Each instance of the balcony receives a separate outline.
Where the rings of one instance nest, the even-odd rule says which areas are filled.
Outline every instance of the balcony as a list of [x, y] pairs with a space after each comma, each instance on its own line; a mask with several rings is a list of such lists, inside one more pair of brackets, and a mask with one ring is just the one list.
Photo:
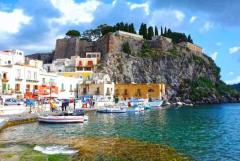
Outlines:
[[95, 95], [100, 95], [100, 91], [95, 91]]
[[8, 82], [9, 80], [9, 79], [5, 77], [5, 79], [3, 76], [2, 81], [3, 82]]
[[38, 83], [39, 81], [38, 80], [26, 79], [27, 82], [34, 83]]
[[15, 81], [22, 81], [24, 79], [20, 78], [15, 78]]
[[15, 90], [15, 93], [17, 94], [21, 94], [23, 93], [19, 90]]

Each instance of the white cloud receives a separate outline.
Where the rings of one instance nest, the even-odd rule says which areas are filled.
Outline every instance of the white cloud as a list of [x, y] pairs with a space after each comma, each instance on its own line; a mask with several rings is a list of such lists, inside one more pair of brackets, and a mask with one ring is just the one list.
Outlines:
[[230, 76], [234, 75], [234, 72], [230, 72], [228, 73]]
[[211, 56], [211, 58], [215, 61], [217, 59], [218, 53], [219, 52], [214, 52]]
[[178, 26], [183, 22], [185, 18], [185, 14], [182, 11], [169, 9], [164, 9], [160, 10], [157, 10], [153, 11], [152, 16], [150, 20], [150, 24], [156, 24], [156, 25], [160, 24], [164, 26], [170, 27], [174, 27]]
[[14, 9], [13, 12], [6, 12], [0, 11], [0, 20], [1, 24], [0, 29], [0, 33], [5, 34], [13, 34], [18, 33], [20, 29], [22, 26], [23, 25], [29, 24], [32, 18], [29, 16], [24, 15], [23, 10], [19, 9]]
[[240, 52], [240, 46], [234, 46], [236, 47], [229, 48], [229, 52], [230, 54], [234, 54]]
[[209, 21], [205, 22], [203, 26], [200, 30], [200, 32], [207, 32], [213, 28], [214, 27], [214, 23]]
[[145, 11], [146, 15], [149, 15], [150, 13], [149, 9], [149, 5], [146, 1], [146, 3], [140, 3], [142, 4], [134, 3], [128, 3], [128, 5], [129, 5], [131, 10], [132, 10], [136, 9], [141, 8]]
[[52, 20], [61, 24], [67, 24], [69, 23], [74, 24], [87, 23], [91, 23], [94, 19], [94, 15], [93, 15], [97, 8], [101, 3], [100, 1], [96, 0], [88, 0], [84, 2], [78, 3], [74, 2], [74, 0], [51, 0], [51, 2], [55, 8], [57, 8], [61, 13], [62, 14], [60, 18], [54, 19]]
[[225, 81], [227, 84], [235, 84], [240, 83], [240, 76], [235, 77], [234, 79]]
[[189, 21], [190, 23], [194, 23], [197, 18], [196, 16], [192, 16]]

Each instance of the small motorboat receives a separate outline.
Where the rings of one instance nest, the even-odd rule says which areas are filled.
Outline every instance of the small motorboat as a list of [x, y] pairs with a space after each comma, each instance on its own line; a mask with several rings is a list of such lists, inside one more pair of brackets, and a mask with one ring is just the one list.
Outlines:
[[136, 106], [138, 107], [131, 107], [127, 109], [127, 112], [143, 112], [144, 111], [144, 107], [140, 106]]
[[145, 108], [152, 108], [159, 107], [160, 108], [162, 106], [163, 102], [162, 100], [155, 100], [153, 101], [149, 101], [145, 106]]
[[128, 111], [124, 108], [101, 108], [96, 111], [99, 113], [125, 113]]
[[84, 111], [77, 109], [79, 110], [76, 110], [72, 112], [64, 112], [59, 115], [53, 115], [39, 116], [38, 119], [39, 122], [50, 123], [83, 123], [83, 122], [88, 120], [88, 116], [86, 115], [84, 115]]

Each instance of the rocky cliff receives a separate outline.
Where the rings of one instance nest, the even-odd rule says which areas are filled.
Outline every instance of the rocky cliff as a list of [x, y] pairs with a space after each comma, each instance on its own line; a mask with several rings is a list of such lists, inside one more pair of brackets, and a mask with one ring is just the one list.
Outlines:
[[[164, 82], [167, 86], [167, 96], [169, 100], [173, 102], [182, 101], [189, 103], [218, 103], [224, 101], [238, 101], [235, 98], [235, 93], [222, 82], [220, 80], [220, 69], [215, 64], [213, 60], [204, 54], [198, 54], [194, 53], [188, 49], [174, 44], [167, 51], [160, 48], [150, 48], [147, 42], [138, 43], [126, 40], [127, 39], [119, 39], [114, 42], [117, 47], [110, 53], [105, 54], [101, 64], [96, 67], [96, 72], [104, 72], [109, 74], [115, 82], [128, 83], [133, 82], [137, 83]], [[121, 48], [118, 48], [127, 42], [129, 44], [130, 52], [126, 53]], [[231, 91], [231, 93], [223, 92], [217, 88], [226, 88], [225, 91]], [[201, 86], [196, 83], [204, 83], [200, 90], [197, 89]], [[209, 81], [211, 85], [209, 86]]]

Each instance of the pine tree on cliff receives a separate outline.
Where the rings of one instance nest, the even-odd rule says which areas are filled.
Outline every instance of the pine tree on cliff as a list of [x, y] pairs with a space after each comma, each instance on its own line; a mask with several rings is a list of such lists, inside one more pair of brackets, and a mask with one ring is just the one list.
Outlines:
[[167, 28], [165, 26], [164, 30], [164, 34], [167, 34]]
[[161, 35], [165, 34], [163, 32], [163, 27], [161, 25]]
[[158, 36], [159, 35], [157, 26], [155, 26], [155, 36]]
[[136, 34], [135, 28], [133, 23], [132, 22], [129, 26], [129, 32], [132, 33]]
[[147, 29], [147, 25], [143, 23], [142, 23], [139, 30], [139, 34], [143, 36], [144, 39], [147, 39], [148, 37]]
[[125, 23], [121, 22], [119, 24], [119, 30], [120, 30], [124, 31], [124, 24]]
[[148, 35], [147, 39], [150, 40], [151, 40], [154, 35], [153, 27], [151, 25], [148, 29]]
[[122, 31], [129, 32], [129, 27], [128, 23], [125, 23], [124, 26], [124, 30]]
[[188, 35], [187, 41], [191, 43], [193, 43], [193, 41], [191, 37], [191, 35]]
[[172, 33], [171, 29], [169, 28], [167, 31], [167, 33]]

